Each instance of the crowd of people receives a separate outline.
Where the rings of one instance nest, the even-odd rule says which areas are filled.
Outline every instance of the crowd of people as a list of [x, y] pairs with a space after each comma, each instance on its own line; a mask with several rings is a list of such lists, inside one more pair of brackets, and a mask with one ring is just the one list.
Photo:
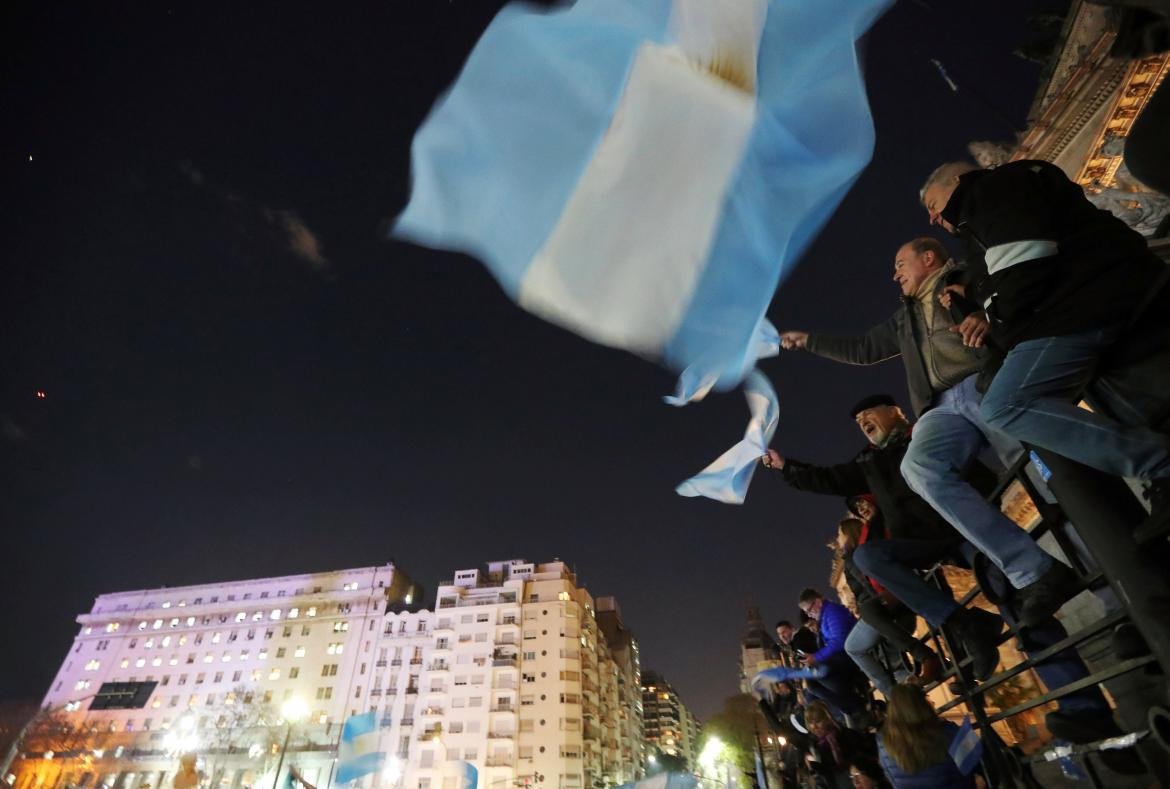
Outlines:
[[[1168, 266], [1148, 249], [1146, 239], [1110, 213], [1092, 206], [1079, 186], [1051, 163], [1022, 159], [987, 171], [966, 163], [945, 163], [930, 174], [919, 195], [931, 223], [967, 243], [965, 260], [953, 260], [940, 240], [927, 236], [906, 241], [894, 254], [893, 276], [902, 301], [888, 318], [859, 337], [804, 331], [783, 331], [780, 345], [848, 364], [868, 365], [899, 358], [905, 371], [909, 408], [887, 394], [866, 395], [849, 412], [867, 445], [857, 456], [818, 466], [769, 449], [760, 462], [797, 490], [839, 497], [845, 503], [833, 543], [854, 610], [810, 588], [799, 594], [799, 619], [775, 624], [784, 664], [764, 671], [754, 681], [767, 716], [780, 727], [795, 727], [808, 742], [802, 769], [821, 786], [975, 786], [969, 732], [938, 718], [925, 693], [954, 665], [967, 685], [987, 680], [999, 666], [999, 643], [1006, 628], [1013, 628], [1022, 652], [1046, 656], [1033, 667], [1048, 689], [1063, 688], [1090, 675], [1073, 646], [1047, 654], [1069, 635], [1054, 614], [1084, 587], [1079, 575], [1041, 547], [989, 497], [1001, 474], [1032, 448], [1053, 452], [1097, 470], [1137, 481], [1154, 517], [1164, 515], [1170, 495], [1170, 433], [1167, 429], [1170, 294]], [[1072, 743], [1095, 742], [1122, 734], [1102, 689], [1091, 684], [1061, 697], [1044, 722], [1053, 735]], [[960, 605], [934, 568], [949, 564], [973, 570], [990, 609]], [[1122, 773], [1146, 769], [1133, 750], [1102, 752], [1107, 765]], [[950, 655], [939, 654], [919, 633], [919, 618], [944, 635]], [[1048, 496], [1042, 474], [1030, 467], [1035, 489]]]

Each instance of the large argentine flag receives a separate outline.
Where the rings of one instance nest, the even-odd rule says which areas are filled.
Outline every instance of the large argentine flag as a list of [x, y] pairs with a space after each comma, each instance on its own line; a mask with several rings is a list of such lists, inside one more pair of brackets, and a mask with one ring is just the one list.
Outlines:
[[339, 745], [337, 776], [337, 783], [346, 783], [364, 775], [380, 770], [386, 753], [377, 751], [378, 733], [374, 711], [364, 714], [350, 717], [344, 723]]
[[581, 0], [549, 14], [515, 3], [503, 9], [484, 32], [456, 82], [418, 131], [412, 146], [413, 191], [393, 234], [425, 245], [470, 253], [484, 261], [509, 295], [526, 309], [592, 340], [653, 358], [676, 372], [689, 371], [678, 400], [698, 399], [710, 388], [730, 389], [751, 369], [764, 315], [777, 284], [830, 215], [871, 155], [872, 127], [854, 43], [891, 0]]

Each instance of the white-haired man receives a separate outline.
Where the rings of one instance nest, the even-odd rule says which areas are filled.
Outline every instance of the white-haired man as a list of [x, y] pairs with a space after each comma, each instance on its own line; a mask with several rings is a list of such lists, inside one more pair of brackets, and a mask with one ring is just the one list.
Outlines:
[[919, 195], [932, 223], [969, 242], [968, 267], [975, 272], [966, 305], [986, 310], [996, 347], [1005, 356], [982, 400], [981, 411], [986, 424], [1020, 441], [1045, 448], [1105, 472], [1152, 482], [1154, 508], [1165, 507], [1167, 479], [1170, 475], [1170, 435], [1149, 422], [1165, 399], [1164, 382], [1148, 381], [1145, 396], [1123, 398], [1107, 385], [1096, 389], [1102, 407], [1088, 412], [1076, 403], [1137, 315], [1147, 309], [1165, 318], [1167, 266], [1148, 251], [1145, 239], [1111, 214], [1090, 204], [1082, 189], [1053, 164], [1022, 159], [987, 171], [962, 162], [942, 165], [931, 174]]

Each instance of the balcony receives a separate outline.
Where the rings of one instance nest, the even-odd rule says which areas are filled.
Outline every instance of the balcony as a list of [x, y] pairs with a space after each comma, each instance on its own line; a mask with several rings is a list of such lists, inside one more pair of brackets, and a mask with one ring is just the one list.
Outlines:
[[377, 668], [384, 668], [388, 665], [388, 661], [383, 659], [384, 660], [379, 660], [374, 663]]
[[421, 742], [432, 741], [442, 734], [441, 732], [436, 730], [431, 730], [429, 731], [424, 731], [417, 736], [417, 740]]
[[501, 739], [512, 740], [515, 736], [515, 732], [507, 731], [509, 732], [498, 731], [494, 732], [489, 732], [488, 737], [490, 739]]
[[405, 689], [405, 693], [410, 694], [417, 694], [419, 690], [417, 686], [410, 686]]
[[402, 664], [402, 660], [400, 659], [394, 659], [390, 661], [390, 665], [393, 666], [401, 666]]
[[441, 716], [445, 714], [445, 712], [442, 708], [432, 707], [428, 707], [422, 711], [422, 715], [425, 717]]
[[516, 708], [510, 705], [496, 705], [489, 708], [491, 713], [515, 713], [517, 712]]
[[518, 668], [518, 655], [504, 655], [496, 653], [492, 660], [492, 666], [499, 668], [503, 667], [512, 668]]
[[372, 688], [370, 691], [370, 696], [373, 697], [381, 696], [384, 691], [380, 688]]
[[434, 661], [427, 666], [427, 670], [432, 672], [445, 671], [450, 671], [450, 665], [445, 661]]
[[403, 727], [409, 726], [413, 726], [413, 718], [409, 717], [403, 717], [400, 722]]
[[505, 758], [489, 757], [485, 762], [485, 767], [505, 767], [509, 768], [513, 766], [513, 760], [510, 758]]

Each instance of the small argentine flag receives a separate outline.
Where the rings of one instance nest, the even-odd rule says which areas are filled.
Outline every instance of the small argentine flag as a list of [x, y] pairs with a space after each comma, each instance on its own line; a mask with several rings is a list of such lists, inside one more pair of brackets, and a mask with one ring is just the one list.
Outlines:
[[593, 341], [652, 359], [685, 376], [673, 401], [686, 402], [735, 387], [754, 366], [767, 308], [776, 288], [835, 209], [871, 156], [874, 132], [854, 44], [891, 0], [579, 0], [547, 13], [516, 2], [504, 8], [484, 32], [449, 93], [439, 101], [413, 139], [411, 199], [392, 230], [395, 236], [428, 246], [469, 253], [483, 260], [509, 296], [524, 308]]
[[345, 721], [342, 732], [339, 747], [337, 774], [337, 783], [346, 783], [369, 773], [375, 772], [381, 768], [386, 754], [375, 750], [378, 743], [378, 732], [374, 711], [364, 714], [351, 717]]
[[965, 718], [963, 722], [953, 739], [949, 747], [949, 754], [961, 773], [965, 775], [971, 774], [977, 767], [982, 757], [983, 747], [981, 739], [972, 727], [969, 719]]
[[461, 784], [459, 789], [477, 789], [478, 776], [478, 772], [475, 766], [471, 763], [463, 760], [462, 765]]

